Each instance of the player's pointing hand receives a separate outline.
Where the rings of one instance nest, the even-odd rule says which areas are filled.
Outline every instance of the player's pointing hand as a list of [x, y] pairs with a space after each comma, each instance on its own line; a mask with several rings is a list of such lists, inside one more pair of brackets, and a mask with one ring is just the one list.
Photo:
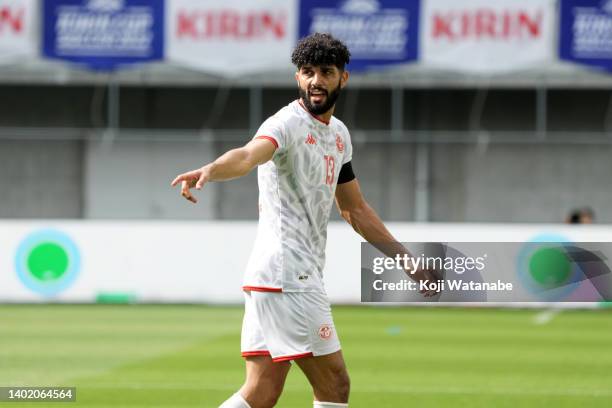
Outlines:
[[197, 199], [192, 195], [190, 189], [195, 187], [196, 189], [200, 190], [208, 180], [207, 172], [206, 167], [202, 167], [202, 168], [190, 171], [179, 175], [172, 181], [171, 186], [176, 186], [180, 181], [181, 185], [181, 195], [193, 203], [197, 203]]

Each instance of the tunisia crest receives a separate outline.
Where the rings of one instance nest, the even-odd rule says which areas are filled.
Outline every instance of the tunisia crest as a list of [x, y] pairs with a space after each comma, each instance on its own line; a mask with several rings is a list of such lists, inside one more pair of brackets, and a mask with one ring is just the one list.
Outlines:
[[329, 340], [332, 335], [332, 330], [333, 330], [329, 325], [325, 324], [322, 324], [319, 330], [319, 337], [324, 340]]
[[344, 150], [344, 145], [341, 137], [337, 133], [336, 140], [336, 144], [338, 151], [338, 152], [342, 153]]

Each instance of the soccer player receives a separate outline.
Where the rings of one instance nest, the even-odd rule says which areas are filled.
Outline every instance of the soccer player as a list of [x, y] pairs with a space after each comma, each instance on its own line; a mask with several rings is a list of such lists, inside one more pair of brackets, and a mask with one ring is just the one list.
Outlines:
[[[276, 405], [293, 360], [303, 371], [313, 388], [315, 407], [348, 407], [349, 379], [324, 287], [322, 272], [324, 264], [327, 226], [334, 199], [343, 218], [366, 240], [375, 244], [385, 243], [383, 250], [389, 256], [407, 253], [403, 246], [395, 240], [363, 197], [351, 164], [353, 150], [349, 133], [345, 125], [332, 115], [337, 98], [349, 79], [345, 66], [349, 61], [350, 53], [344, 44], [330, 35], [316, 33], [299, 41], [292, 55], [292, 62], [298, 68], [295, 77], [298, 85], [299, 99], [287, 105], [263, 123], [251, 141], [242, 147], [228, 151], [213, 162], [195, 170], [177, 176], [171, 185], [181, 184], [181, 195], [196, 204], [191, 188], [201, 189], [207, 182], [227, 180], [243, 176], [258, 166], [259, 205], [259, 222], [256, 240], [244, 277], [245, 308], [241, 342], [242, 355], [246, 360], [246, 381], [239, 391], [222, 404], [221, 408], [267, 408]], [[415, 280], [431, 278], [428, 271], [411, 271]]]

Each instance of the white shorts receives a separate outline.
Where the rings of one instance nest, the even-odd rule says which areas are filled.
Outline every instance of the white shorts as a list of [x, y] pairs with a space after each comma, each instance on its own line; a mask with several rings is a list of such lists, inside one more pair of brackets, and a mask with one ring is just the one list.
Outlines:
[[266, 355], [270, 355], [275, 362], [294, 360], [298, 358], [330, 354], [340, 350], [340, 345], [333, 321], [329, 301], [324, 293], [312, 292], [271, 292], [245, 291], [245, 312], [243, 321], [241, 341], [241, 351], [243, 357]]

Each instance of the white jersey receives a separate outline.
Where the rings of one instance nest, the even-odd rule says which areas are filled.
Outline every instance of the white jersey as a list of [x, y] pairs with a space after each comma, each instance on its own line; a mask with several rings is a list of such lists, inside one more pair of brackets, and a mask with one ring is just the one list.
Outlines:
[[257, 235], [244, 278], [244, 290], [296, 292], [324, 291], [322, 271], [325, 263], [325, 252], [328, 222], [335, 197], [335, 191], [341, 166], [352, 159], [352, 147], [349, 132], [341, 121], [333, 117], [327, 124], [309, 113], [299, 101], [294, 101], [266, 120], [257, 131], [255, 138], [266, 138], [277, 146], [272, 159], [258, 168], [259, 204], [259, 221]]

